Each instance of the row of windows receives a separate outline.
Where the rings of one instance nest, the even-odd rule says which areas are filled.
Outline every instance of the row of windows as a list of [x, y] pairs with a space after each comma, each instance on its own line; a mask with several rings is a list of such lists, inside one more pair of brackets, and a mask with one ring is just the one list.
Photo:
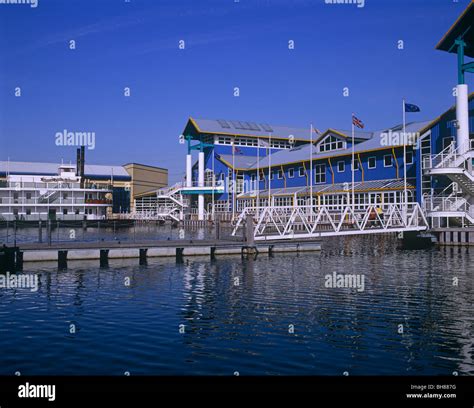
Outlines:
[[[19, 210], [16, 208], [13, 209], [13, 214], [15, 215], [19, 215]], [[69, 213], [68, 209], [63, 209], [62, 211], [63, 215], [67, 215]], [[31, 215], [31, 209], [26, 209], [25, 212], [26, 215]], [[76, 209], [74, 212], [75, 215], [79, 215], [80, 213], [79, 209]], [[92, 209], [89, 209], [89, 213], [92, 214]], [[86, 208], [86, 212], [87, 214], [87, 210]]]
[[[403, 199], [403, 192], [375, 192], [373, 193], [356, 193], [354, 196], [354, 202], [357, 209], [368, 204], [387, 205], [394, 203], [399, 202]], [[324, 205], [333, 207], [333, 209], [340, 209], [341, 206], [346, 206], [351, 202], [351, 198], [346, 194], [333, 194], [329, 195], [322, 195], [318, 197], [313, 197], [313, 205]], [[290, 206], [294, 205], [294, 196], [272, 196], [272, 205], [279, 206]], [[246, 207], [254, 207], [257, 203], [257, 199], [237, 199], [237, 209], [242, 210]], [[297, 205], [303, 206], [306, 205], [310, 205], [311, 199], [307, 196], [297, 196]], [[266, 206], [269, 199], [260, 197], [259, 202], [259, 206]], [[413, 203], [414, 199], [413, 192], [409, 191], [408, 194], [408, 201]]]
[[327, 137], [319, 144], [319, 152], [324, 152], [343, 149], [344, 147], [344, 143], [342, 140], [338, 139], [331, 135]]
[[[27, 197], [24, 197], [28, 200], [32, 199], [32, 193], [30, 192], [26, 192], [25, 195]], [[17, 192], [13, 192], [13, 199], [18, 199], [19, 197], [19, 193]], [[68, 193], [63, 193], [63, 199], [65, 199], [65, 201], [68, 197]], [[0, 201], [1, 203], [1, 199], [0, 197]], [[92, 198], [92, 195], [91, 196]]]
[[[326, 165], [324, 164], [319, 164], [314, 166], [314, 170], [316, 179], [316, 183], [325, 183]], [[393, 155], [385, 155], [383, 159], [384, 167], [393, 167]], [[369, 169], [376, 169], [377, 165], [376, 157], [369, 157], [367, 162]], [[343, 160], [336, 163], [338, 173], [345, 172], [346, 164]], [[413, 152], [406, 152], [407, 164], [413, 164]], [[298, 171], [299, 177], [304, 177], [306, 174], [305, 168], [300, 166]], [[295, 169], [291, 167], [288, 171], [288, 178], [294, 178], [295, 174]], [[276, 175], [277, 179], [283, 179], [283, 172], [281, 169], [276, 171]], [[359, 170], [359, 161], [355, 160], [354, 170]], [[270, 180], [274, 180], [274, 172], [270, 172]], [[251, 177], [251, 181], [256, 181], [256, 176], [254, 173]], [[262, 181], [263, 180], [264, 172], [260, 175], [259, 180]]]
[[[245, 146], [258, 147], [258, 139], [254, 138], [250, 138], [238, 137], [234, 138], [226, 136], [219, 136], [216, 141], [216, 144], [225, 145], [232, 145], [232, 140], [234, 140], [234, 146]], [[278, 140], [271, 140], [271, 147], [274, 148], [286, 149], [290, 149], [292, 147], [288, 141]]]

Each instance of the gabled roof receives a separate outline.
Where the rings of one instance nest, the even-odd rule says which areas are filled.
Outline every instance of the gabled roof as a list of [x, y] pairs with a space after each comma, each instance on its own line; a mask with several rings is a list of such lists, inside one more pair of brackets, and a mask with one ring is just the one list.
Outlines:
[[[264, 123], [225, 120], [221, 120], [194, 118], [189, 118], [185, 129], [184, 134], [194, 131], [200, 134], [213, 134], [252, 137], [263, 137], [268, 138], [270, 134], [272, 138], [289, 140], [291, 134], [296, 141], [308, 141], [311, 139], [310, 132], [310, 128], [302, 128], [281, 126], [271, 125]], [[313, 139], [316, 139], [317, 133], [313, 128]]]
[[[259, 161], [259, 167], [263, 168], [269, 166], [273, 167], [301, 162], [306, 162], [310, 161], [311, 151], [310, 152], [311, 145], [310, 144], [288, 150], [282, 150], [272, 154], [270, 159], [267, 155]], [[384, 134], [391, 132], [397, 132], [401, 129], [401, 125], [390, 128], [374, 132], [372, 137], [365, 141], [355, 144], [354, 150], [356, 154], [359, 153], [387, 149], [399, 146], [384, 145]], [[313, 151], [312, 154], [313, 160], [317, 160], [336, 157], [346, 156], [352, 154], [352, 148], [338, 150], [320, 153], [317, 150], [316, 146], [312, 146]], [[406, 124], [406, 133], [421, 133], [432, 122], [428, 121], [422, 122], [414, 122]], [[253, 167], [255, 169], [256, 163]]]
[[466, 44], [465, 51], [465, 55], [474, 58], [474, 0], [473, 0], [464, 11], [439, 42], [436, 46], [436, 49], [453, 53], [457, 53], [457, 47], [454, 46], [456, 39], [463, 39]]
[[[343, 130], [339, 129], [329, 128], [324, 132], [317, 137], [315, 141], [315, 143], [317, 143], [329, 134], [332, 134], [348, 139], [352, 137], [352, 131]], [[373, 137], [373, 132], [371, 132], [355, 130], [354, 133], [354, 138], [358, 141], [371, 139], [369, 138]]]
[[237, 154], [234, 154], [234, 156], [225, 154], [219, 154], [221, 155], [216, 154], [216, 159], [220, 160], [230, 168], [241, 169], [249, 169], [256, 165], [257, 157], [253, 156], [249, 156]]

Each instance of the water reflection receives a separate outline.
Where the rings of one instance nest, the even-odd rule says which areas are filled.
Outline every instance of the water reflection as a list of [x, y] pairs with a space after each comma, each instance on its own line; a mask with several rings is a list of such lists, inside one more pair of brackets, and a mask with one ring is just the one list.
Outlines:
[[[57, 271], [52, 264], [39, 265], [40, 287], [38, 292], [0, 290], [0, 347], [8, 352], [0, 356], [0, 374], [9, 374], [17, 370], [30, 374], [120, 374], [126, 370], [136, 374], [204, 374], [231, 375], [235, 370], [244, 375], [316, 375], [340, 375], [347, 370], [351, 375], [444, 374], [474, 375], [473, 348], [474, 320], [472, 311], [474, 262], [471, 249], [448, 248], [425, 251], [406, 251], [397, 249], [397, 242], [388, 236], [326, 240], [321, 253], [303, 254], [279, 254], [246, 259], [233, 256], [220, 256], [213, 262], [208, 257], [187, 259], [180, 265], [172, 259], [150, 259], [147, 265], [137, 265], [137, 260], [112, 260], [108, 269], [100, 269], [96, 262], [69, 262], [69, 270]], [[324, 287], [325, 274], [340, 273], [364, 273], [366, 290]], [[78, 327], [75, 335], [68, 332], [70, 322]], [[185, 334], [178, 331], [180, 324], [186, 325]]]

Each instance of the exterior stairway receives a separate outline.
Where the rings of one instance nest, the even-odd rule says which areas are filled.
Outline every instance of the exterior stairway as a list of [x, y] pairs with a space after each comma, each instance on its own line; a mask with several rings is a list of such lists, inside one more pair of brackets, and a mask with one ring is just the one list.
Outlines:
[[159, 220], [163, 221], [168, 220], [172, 220], [178, 222], [182, 219], [182, 214], [184, 210], [188, 205], [188, 200], [184, 199], [181, 190], [184, 184], [180, 183], [177, 183], [170, 187], [163, 188], [157, 191], [156, 196], [150, 197], [145, 197], [135, 200], [135, 206], [134, 211], [130, 214], [130, 218], [141, 220]]
[[41, 203], [51, 203], [55, 201], [59, 196], [60, 195], [60, 191], [58, 190], [48, 190], [38, 198], [38, 202]]
[[436, 155], [425, 157], [423, 161], [424, 174], [432, 177], [443, 176], [449, 178], [452, 182], [439, 196], [425, 197], [424, 201], [425, 209], [428, 216], [432, 218], [456, 218], [474, 224], [474, 204], [472, 201], [474, 197], [474, 173], [473, 169], [474, 149], [461, 153], [452, 144]]
[[425, 158], [424, 163], [425, 174], [432, 176], [440, 175], [441, 176], [446, 176], [451, 180], [459, 185], [463, 191], [469, 195], [474, 196], [474, 174], [472, 162], [474, 158], [474, 148], [464, 153], [459, 153], [457, 149], [455, 149], [453, 144], [452, 144], [438, 154]]

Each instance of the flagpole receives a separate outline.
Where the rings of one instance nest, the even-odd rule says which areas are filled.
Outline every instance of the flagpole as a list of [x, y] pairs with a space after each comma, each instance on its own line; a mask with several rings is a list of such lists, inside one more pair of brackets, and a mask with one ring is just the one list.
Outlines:
[[354, 118], [354, 113], [352, 113], [352, 165], [352, 210], [355, 211], [355, 142], [354, 144], [355, 139]]
[[235, 213], [235, 191], [236, 187], [235, 182], [235, 141], [233, 141], [232, 144], [232, 176], [233, 180], [232, 187], [232, 219], [234, 219]]
[[259, 180], [259, 161], [260, 157], [259, 153], [260, 147], [260, 140], [261, 139], [257, 138], [257, 174], [256, 181], [257, 185], [256, 200], [256, 211], [258, 216], [259, 208]]
[[271, 131], [269, 134], [269, 141], [268, 160], [268, 202], [267, 206], [270, 207], [271, 205]]
[[406, 216], [407, 200], [407, 176], [406, 155], [406, 103], [404, 97], [403, 100], [403, 149], [404, 171], [404, 204], [405, 214]]
[[215, 145], [212, 151], [213, 152], [212, 163], [212, 209], [212, 219], [214, 222], [215, 218], [215, 185], [216, 187], [215, 178]]
[[313, 126], [311, 122], [310, 127], [310, 212], [312, 215], [313, 209]]

